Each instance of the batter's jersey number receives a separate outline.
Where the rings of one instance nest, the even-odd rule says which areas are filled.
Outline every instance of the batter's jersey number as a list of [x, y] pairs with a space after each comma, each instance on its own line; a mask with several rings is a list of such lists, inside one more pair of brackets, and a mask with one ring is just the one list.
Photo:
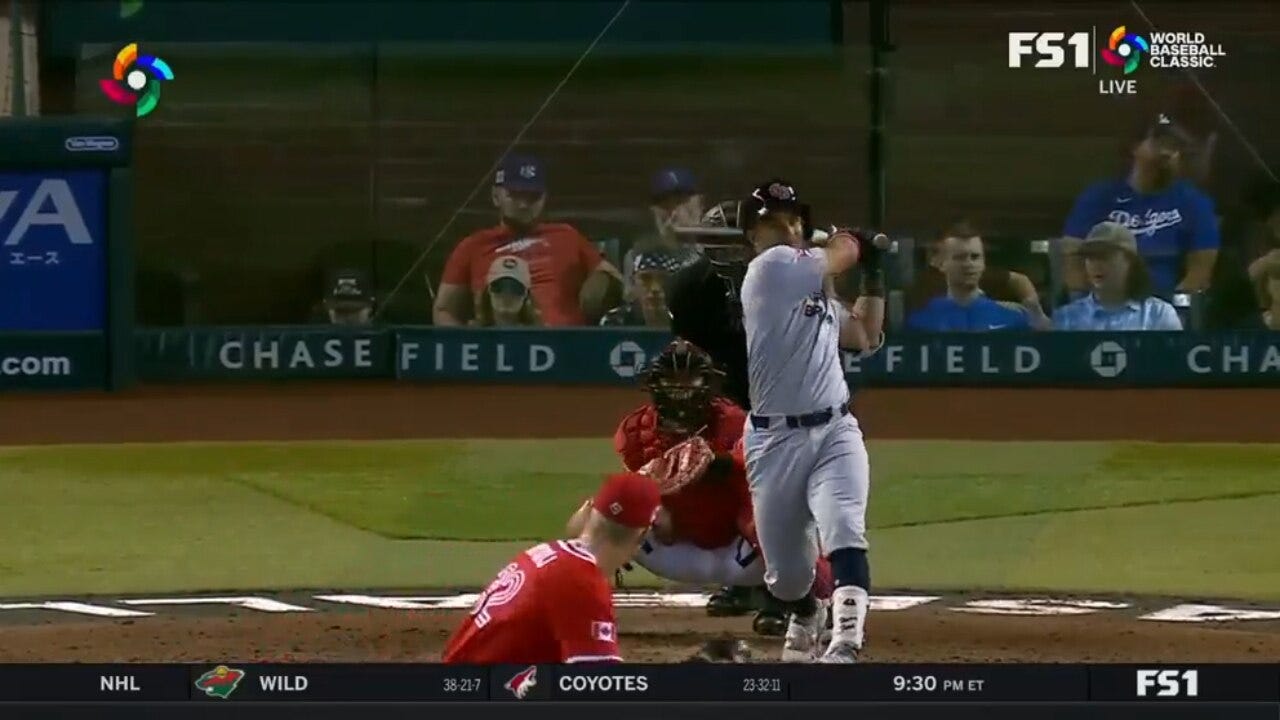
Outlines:
[[481, 628], [488, 624], [492, 619], [491, 610], [495, 609], [512, 601], [522, 588], [525, 582], [525, 574], [516, 563], [511, 563], [501, 571], [497, 578], [481, 593], [471, 611], [476, 627]]

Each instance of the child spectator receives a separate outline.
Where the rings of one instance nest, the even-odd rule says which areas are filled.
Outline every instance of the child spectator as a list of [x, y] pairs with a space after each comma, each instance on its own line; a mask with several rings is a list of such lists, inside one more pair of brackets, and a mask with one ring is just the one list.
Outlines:
[[313, 318], [319, 322], [334, 325], [361, 326], [371, 324], [374, 307], [374, 299], [370, 291], [370, 284], [366, 273], [353, 268], [343, 268], [328, 273], [326, 277], [325, 296], [316, 308]]

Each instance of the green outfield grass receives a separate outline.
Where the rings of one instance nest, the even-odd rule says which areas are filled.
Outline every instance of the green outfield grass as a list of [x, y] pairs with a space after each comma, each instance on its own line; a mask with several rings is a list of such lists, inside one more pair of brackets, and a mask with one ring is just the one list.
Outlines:
[[[0, 448], [0, 598], [29, 595], [249, 589], [476, 586], [529, 540], [556, 535], [566, 517], [616, 462], [606, 440], [516, 441], [476, 440], [361, 443], [196, 444]], [[883, 441], [873, 443], [872, 543], [877, 586], [928, 589], [1051, 590], [1280, 599], [1280, 447], [1265, 445]]]

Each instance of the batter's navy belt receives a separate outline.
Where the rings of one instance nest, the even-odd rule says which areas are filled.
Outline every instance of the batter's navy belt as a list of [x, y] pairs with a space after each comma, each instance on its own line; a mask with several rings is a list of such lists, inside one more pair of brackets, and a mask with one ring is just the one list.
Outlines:
[[784, 421], [788, 428], [806, 428], [822, 426], [826, 424], [836, 417], [841, 417], [849, 414], [849, 410], [847, 404], [834, 408], [830, 407], [803, 415], [769, 416], [751, 415], [750, 420], [754, 428], [758, 430], [768, 429], [776, 421]]

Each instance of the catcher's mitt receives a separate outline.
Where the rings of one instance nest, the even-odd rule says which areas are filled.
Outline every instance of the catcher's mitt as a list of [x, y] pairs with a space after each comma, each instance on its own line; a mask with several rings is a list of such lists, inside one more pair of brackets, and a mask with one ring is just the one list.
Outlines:
[[662, 495], [671, 495], [701, 478], [713, 461], [715, 454], [707, 442], [701, 436], [695, 436], [676, 445], [644, 465], [638, 472], [651, 478], [656, 482]]

